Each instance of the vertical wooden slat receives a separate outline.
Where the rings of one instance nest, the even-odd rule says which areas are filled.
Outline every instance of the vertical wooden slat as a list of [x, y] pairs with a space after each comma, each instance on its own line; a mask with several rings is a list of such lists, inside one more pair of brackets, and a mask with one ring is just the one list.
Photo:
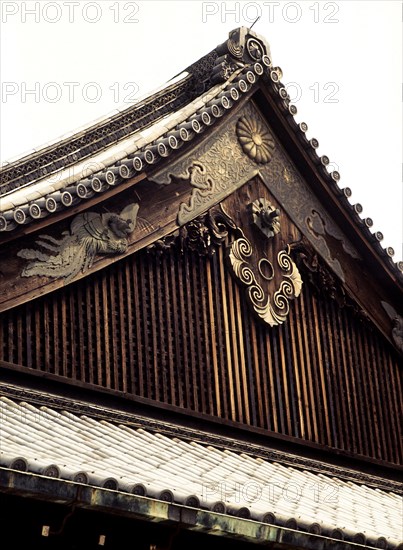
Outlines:
[[212, 259], [212, 265], [211, 280], [214, 281], [213, 286], [214, 295], [213, 300], [213, 314], [215, 317], [215, 325], [217, 334], [219, 369], [219, 385], [222, 398], [223, 410], [223, 418], [231, 418], [231, 401], [227, 381], [227, 371], [226, 348], [225, 340], [226, 340], [224, 320], [224, 305], [222, 302], [222, 293], [220, 285], [220, 275], [218, 263], [218, 254], [215, 254]]
[[269, 411], [269, 394], [267, 382], [267, 377], [266, 373], [268, 368], [268, 362], [266, 359], [262, 339], [257, 333], [256, 324], [251, 319], [246, 310], [244, 314], [247, 318], [251, 344], [251, 359], [256, 383], [257, 411], [257, 425], [262, 428], [272, 429], [271, 423], [272, 417]]
[[302, 296], [301, 305], [305, 314], [304, 319], [305, 319], [304, 330], [306, 326], [307, 342], [307, 363], [309, 364], [308, 375], [310, 387], [314, 396], [314, 417], [316, 422], [317, 432], [317, 441], [322, 444], [326, 444], [326, 432], [324, 408], [320, 383], [319, 366], [319, 362], [315, 329], [315, 325], [314, 314], [312, 306], [313, 296], [309, 289], [305, 286], [306, 297]]
[[120, 338], [118, 330], [118, 323], [117, 304], [115, 283], [116, 281], [116, 275], [107, 270], [106, 273], [105, 282], [107, 291], [105, 295], [106, 297], [107, 308], [108, 327], [105, 326], [105, 332], [108, 332], [109, 354], [110, 359], [109, 364], [110, 382], [110, 387], [114, 389], [119, 389], [119, 369], [121, 368], [120, 364], [119, 344]]
[[237, 297], [237, 308], [243, 320], [243, 331], [242, 335], [244, 344], [245, 366], [248, 376], [248, 384], [249, 388], [250, 404], [249, 408], [251, 420], [250, 421], [253, 426], [266, 427], [263, 412], [263, 406], [262, 383], [260, 377], [260, 371], [256, 368], [258, 361], [257, 353], [258, 354], [256, 333], [252, 328], [253, 323], [251, 324], [246, 305], [244, 300], [241, 300], [240, 289], [236, 285]]
[[92, 285], [87, 279], [85, 282], [85, 302], [87, 321], [86, 331], [87, 339], [87, 351], [88, 373], [88, 380], [90, 384], [94, 384], [96, 379], [96, 360], [94, 360], [96, 344], [95, 325], [96, 327], [95, 316], [95, 312], [94, 295], [92, 291]]
[[372, 408], [372, 437], [374, 441], [374, 457], [382, 458], [382, 447], [385, 447], [385, 442], [381, 440], [381, 432], [379, 424], [381, 418], [379, 408], [377, 407], [375, 391], [375, 383], [373, 374], [374, 366], [374, 355], [370, 350], [370, 345], [367, 337], [368, 335], [365, 327], [361, 326], [361, 335], [363, 351], [364, 366], [366, 374], [366, 384], [368, 388], [370, 401], [367, 406]]
[[219, 248], [219, 273], [221, 285], [221, 297], [223, 310], [224, 332], [226, 356], [226, 362], [220, 366], [228, 372], [222, 372], [222, 378], [226, 373], [228, 377], [228, 384], [230, 408], [230, 418], [235, 421], [237, 418], [235, 401], [236, 397], [235, 393], [233, 375], [232, 352], [230, 333], [231, 331], [228, 316], [228, 307], [225, 289], [226, 288], [225, 281], [225, 273], [223, 267], [223, 255], [222, 248]]
[[101, 309], [102, 305], [101, 298], [101, 282], [98, 278], [94, 287], [94, 301], [95, 323], [95, 329], [96, 333], [95, 337], [96, 345], [96, 381], [98, 385], [102, 385], [102, 369], [104, 364], [104, 360], [102, 351], [101, 320]]
[[23, 365], [25, 364], [24, 360], [24, 356], [23, 352], [24, 348], [22, 344], [23, 340], [23, 322], [21, 314], [21, 309], [18, 310], [17, 319], [17, 361], [19, 365]]
[[375, 447], [372, 434], [374, 430], [372, 404], [369, 394], [367, 377], [366, 374], [365, 355], [363, 350], [363, 346], [361, 332], [361, 328], [359, 324], [359, 321], [355, 320], [354, 327], [354, 334], [356, 347], [357, 361], [357, 372], [359, 373], [360, 385], [359, 395], [361, 399], [360, 406], [362, 410], [365, 423], [365, 427], [364, 438], [367, 443], [368, 447], [369, 456], [375, 457]]
[[244, 316], [241, 305], [240, 290], [238, 285], [234, 284], [235, 296], [234, 293], [235, 320], [237, 324], [234, 326], [235, 332], [238, 338], [239, 352], [239, 360], [241, 368], [241, 378], [243, 389], [243, 393], [244, 397], [243, 404], [246, 424], [256, 425], [256, 408], [254, 396], [254, 387], [253, 370], [251, 367], [251, 355], [245, 348], [245, 324], [243, 321]]
[[173, 254], [170, 252], [170, 277], [172, 297], [172, 305], [174, 325], [173, 327], [174, 331], [176, 362], [176, 368], [175, 377], [177, 381], [176, 387], [177, 389], [177, 403], [180, 407], [184, 407], [185, 400], [183, 388], [184, 378], [183, 380], [184, 367], [179, 336], [182, 332], [180, 326], [180, 319], [178, 314], [179, 310], [179, 306], [177, 296], [177, 287], [176, 283], [177, 279], [175, 268], [175, 260]]
[[206, 399], [206, 390], [210, 383], [208, 376], [207, 367], [204, 360], [206, 343], [203, 337], [203, 324], [204, 320], [203, 311], [203, 300], [199, 288], [200, 281], [202, 274], [202, 268], [200, 260], [193, 254], [191, 258], [192, 262], [190, 267], [189, 280], [191, 283], [193, 302], [192, 306], [193, 318], [192, 334], [190, 338], [195, 339], [195, 357], [194, 374], [194, 385], [199, 389], [197, 396], [199, 400], [195, 409], [205, 413], [207, 412]]
[[[385, 460], [392, 462], [394, 461], [393, 450], [393, 443], [391, 433], [395, 428], [393, 425], [394, 416], [393, 414], [390, 422], [388, 418], [388, 410], [387, 397], [383, 377], [384, 370], [388, 368], [387, 363], [383, 360], [382, 351], [380, 347], [374, 339], [374, 334], [369, 334], [370, 346], [370, 352], [373, 358], [373, 370], [375, 385], [376, 400], [380, 411], [380, 427], [383, 443], [381, 450], [381, 457]], [[386, 428], [390, 425], [390, 429]]]
[[159, 366], [158, 362], [159, 358], [158, 347], [158, 335], [162, 330], [161, 323], [158, 327], [158, 320], [156, 312], [156, 307], [157, 289], [154, 280], [153, 258], [149, 257], [147, 262], [148, 268], [147, 272], [149, 283], [149, 296], [148, 296], [150, 311], [150, 334], [149, 336], [151, 343], [150, 349], [151, 353], [151, 358], [150, 362], [152, 366], [149, 379], [150, 385], [148, 392], [148, 397], [159, 401], [161, 393], [161, 383], [159, 375]]
[[373, 456], [372, 442], [369, 441], [371, 432], [367, 410], [367, 400], [365, 382], [362, 371], [360, 347], [360, 340], [357, 333], [357, 328], [356, 323], [350, 327], [352, 337], [351, 342], [354, 347], [355, 360], [354, 365], [357, 383], [357, 400], [361, 419], [362, 439], [363, 447], [360, 452], [369, 456]]
[[103, 371], [103, 377], [107, 388], [112, 388], [112, 360], [111, 353], [110, 330], [110, 306], [108, 296], [108, 281], [106, 272], [101, 272], [101, 298], [103, 322], [102, 328], [103, 350], [103, 354], [101, 366]]
[[307, 370], [306, 357], [304, 347], [304, 342], [302, 333], [305, 322], [301, 310], [301, 300], [296, 300], [295, 302], [293, 311], [295, 316], [294, 327], [296, 338], [296, 344], [298, 356], [298, 361], [299, 367], [296, 376], [299, 380], [302, 406], [301, 417], [304, 418], [304, 429], [305, 437], [310, 441], [314, 440], [313, 428], [311, 418], [311, 410], [313, 407], [313, 402], [310, 401], [310, 393], [313, 390], [309, 386], [307, 375]]
[[318, 319], [321, 330], [324, 364], [326, 391], [330, 415], [329, 422], [331, 426], [332, 440], [332, 445], [337, 448], [342, 448], [342, 442], [341, 417], [338, 399], [338, 377], [333, 377], [333, 371], [335, 364], [335, 360], [333, 350], [333, 338], [332, 331], [329, 324], [329, 314], [327, 310], [327, 299], [322, 298], [320, 306], [318, 309]]
[[164, 274], [163, 272], [162, 261], [157, 257], [152, 259], [155, 266], [156, 294], [156, 313], [155, 326], [160, 326], [156, 336], [157, 338], [157, 359], [159, 395], [158, 399], [167, 403], [169, 402], [168, 389], [167, 369], [168, 357], [168, 344], [170, 337], [170, 320], [165, 307], [163, 280]]
[[191, 381], [188, 390], [192, 397], [192, 410], [199, 410], [198, 383], [198, 377], [197, 372], [199, 367], [196, 356], [195, 345], [195, 335], [194, 331], [195, 327], [194, 316], [194, 290], [192, 290], [190, 268], [190, 254], [186, 248], [183, 254], [183, 258], [184, 268], [183, 272], [184, 276], [183, 281], [184, 284], [183, 289], [184, 294], [183, 309], [186, 325], [186, 334], [189, 347], [188, 354], [190, 365], [187, 370]]
[[78, 370], [79, 374], [78, 376], [81, 381], [85, 382], [88, 378], [87, 374], [88, 368], [88, 363], [85, 351], [85, 338], [87, 330], [88, 324], [85, 318], [85, 312], [82, 288], [81, 285], [76, 285], [74, 289], [77, 295], [77, 306], [78, 328], [78, 358], [79, 368]]
[[276, 394], [276, 399], [274, 402], [277, 406], [279, 423], [278, 428], [280, 433], [285, 434], [287, 429], [286, 418], [286, 414], [283, 397], [283, 388], [281, 370], [281, 350], [279, 349], [281, 345], [279, 338], [278, 331], [279, 327], [274, 327], [269, 332], [271, 343], [272, 356], [274, 369], [274, 374], [273, 383]]
[[206, 276], [209, 323], [211, 340], [211, 348], [213, 368], [214, 378], [214, 387], [215, 403], [210, 399], [210, 410], [216, 410], [217, 416], [222, 416], [227, 417], [228, 413], [226, 403], [226, 395], [224, 390], [223, 397], [223, 411], [221, 407], [221, 392], [219, 368], [223, 368], [224, 364], [223, 360], [219, 360], [219, 355], [217, 352], [217, 347], [221, 352], [223, 348], [221, 340], [221, 333], [218, 329], [215, 318], [214, 297], [214, 291], [212, 285], [212, 263], [211, 259], [208, 259], [206, 265]]
[[175, 390], [176, 386], [175, 375], [175, 364], [176, 356], [174, 353], [174, 348], [173, 341], [176, 341], [175, 334], [173, 334], [173, 327], [172, 318], [176, 316], [172, 309], [173, 299], [169, 282], [169, 271], [167, 255], [163, 255], [162, 260], [163, 277], [165, 294], [166, 325], [167, 329], [167, 346], [168, 368], [169, 389], [169, 393], [168, 402], [174, 405], [177, 403]]
[[402, 425], [400, 420], [401, 416], [401, 400], [398, 396], [402, 396], [402, 390], [400, 386], [400, 381], [399, 364], [393, 364], [391, 354], [386, 353], [385, 367], [383, 371], [386, 377], [384, 386], [386, 390], [389, 407], [391, 424], [388, 428], [394, 441], [393, 447], [395, 451], [394, 455], [396, 463], [400, 463], [402, 456], [401, 452], [403, 443], [402, 434]]
[[47, 299], [43, 303], [43, 328], [44, 350], [44, 355], [43, 359], [44, 365], [44, 369], [48, 372], [53, 372], [53, 366], [51, 365], [50, 354], [50, 341], [51, 337], [50, 333], [49, 312], [49, 305]]
[[266, 397], [267, 408], [269, 412], [269, 415], [272, 421], [273, 430], [278, 433], [282, 431], [282, 426], [281, 421], [280, 410], [277, 404], [276, 397], [276, 393], [278, 390], [276, 374], [276, 368], [274, 356], [276, 352], [273, 342], [268, 333], [268, 329], [265, 327], [261, 329], [262, 339], [266, 343], [265, 350], [267, 357], [267, 362], [263, 362], [266, 367], [265, 372], [268, 372], [270, 395], [271, 400], [270, 405]]
[[286, 341], [284, 337], [284, 327], [281, 325], [277, 327], [278, 343], [280, 360], [281, 370], [280, 382], [282, 390], [284, 407], [284, 413], [286, 424], [284, 433], [292, 436], [293, 430], [292, 417], [291, 402], [289, 396], [289, 385], [287, 368], [286, 349]]
[[141, 396], [144, 395], [144, 361], [143, 346], [144, 344], [142, 334], [142, 327], [145, 322], [143, 318], [142, 311], [143, 311], [140, 296], [141, 290], [141, 282], [138, 274], [137, 265], [141, 260], [140, 256], [132, 261], [130, 269], [133, 278], [132, 285], [134, 295], [135, 323], [136, 343], [137, 357], [138, 383], [136, 389], [136, 394]]
[[383, 362], [381, 356], [380, 346], [377, 346], [372, 332], [368, 334], [369, 346], [369, 352], [372, 358], [372, 370], [374, 385], [374, 390], [375, 394], [374, 398], [377, 406], [379, 418], [379, 427], [381, 439], [380, 452], [380, 458], [393, 461], [392, 450], [392, 442], [389, 429], [385, 429], [388, 425], [387, 417], [385, 411], [385, 403], [386, 397], [381, 379], [382, 370], [387, 367]]
[[71, 287], [69, 287], [68, 292], [68, 296], [69, 314], [70, 318], [67, 320], [69, 328], [68, 334], [69, 338], [69, 342], [70, 360], [67, 366], [70, 372], [70, 376], [75, 380], [77, 380], [77, 363], [76, 348], [75, 323], [70, 322], [70, 319], [75, 319], [76, 315], [76, 310], [74, 300], [74, 294]]
[[334, 325], [335, 333], [338, 337], [339, 347], [340, 350], [339, 359], [340, 368], [337, 373], [341, 380], [341, 385], [343, 389], [344, 414], [343, 418], [344, 426], [344, 431], [346, 435], [346, 449], [357, 451], [357, 440], [356, 435], [357, 431], [356, 416], [354, 410], [353, 399], [349, 381], [351, 377], [351, 370], [347, 360], [346, 337], [343, 323], [341, 318], [340, 309], [333, 301], [331, 305], [331, 313], [334, 320]]
[[237, 404], [236, 409], [237, 410], [235, 419], [243, 424], [245, 415], [244, 406], [245, 394], [243, 386], [244, 376], [244, 369], [242, 370], [238, 345], [236, 326], [236, 314], [234, 310], [234, 292], [232, 278], [228, 277], [226, 283], [228, 295], [226, 293], [228, 321], [228, 328], [230, 335], [230, 349], [228, 349], [228, 355], [232, 352], [231, 368], [232, 366], [235, 381], [234, 390], [235, 396], [235, 400]]
[[5, 320], [5, 316], [3, 315], [2, 319], [0, 316], [0, 359], [2, 360], [6, 360], [5, 355], [5, 334], [6, 326], [8, 330], [9, 324], [8, 320]]
[[144, 349], [143, 362], [143, 385], [140, 390], [140, 396], [150, 397], [152, 393], [151, 383], [152, 359], [150, 352], [151, 347], [149, 339], [150, 341], [151, 322], [149, 314], [149, 302], [150, 298], [147, 286], [148, 274], [145, 264], [145, 258], [141, 255], [139, 264], [140, 270], [139, 274], [141, 286], [141, 299], [142, 309], [140, 318], [138, 320], [142, 329], [142, 338], [139, 342], [144, 342], [143, 351]]
[[350, 330], [351, 329], [348, 317], [345, 309], [342, 310], [343, 332], [345, 337], [348, 366], [348, 376], [347, 380], [351, 382], [351, 393], [353, 397], [353, 423], [356, 419], [356, 427], [357, 449], [360, 454], [365, 454], [363, 437], [365, 428], [362, 416], [362, 412], [358, 394], [360, 390], [360, 384], [356, 372], [356, 355]]
[[29, 304], [25, 304], [24, 307], [23, 313], [26, 320], [26, 331], [25, 338], [26, 344], [27, 368], [33, 368], [33, 340], [32, 317], [32, 310]]
[[184, 307], [187, 296], [185, 291], [186, 285], [186, 272], [182, 263], [178, 258], [176, 258], [178, 271], [178, 299], [179, 307], [178, 311], [180, 316], [180, 328], [179, 326], [180, 333], [176, 333], [180, 338], [182, 344], [181, 349], [181, 355], [183, 359], [182, 368], [182, 372], [184, 384], [184, 401], [185, 407], [192, 408], [192, 398], [193, 394], [190, 390], [190, 372], [191, 366], [188, 361], [189, 355], [188, 345], [187, 318], [185, 307]]
[[127, 345], [126, 366], [126, 376], [129, 376], [125, 384], [126, 389], [124, 391], [136, 394], [136, 370], [138, 373], [139, 365], [136, 369], [134, 347], [135, 347], [134, 338], [134, 334], [136, 330], [136, 319], [134, 316], [134, 311], [135, 307], [133, 293], [134, 291], [130, 275], [131, 257], [125, 263], [123, 267], [123, 273], [121, 273], [121, 281], [120, 290], [121, 294], [119, 297], [122, 309], [126, 304], [126, 309], [127, 313], [126, 318]]
[[53, 334], [53, 346], [54, 368], [54, 373], [57, 375], [61, 374], [61, 362], [60, 358], [61, 352], [60, 338], [59, 319], [59, 313], [60, 293], [56, 293], [52, 301], [52, 321], [54, 329]]
[[35, 322], [34, 326], [35, 336], [35, 368], [42, 370], [43, 366], [42, 364], [41, 341], [41, 336], [42, 326], [40, 312], [38, 306], [35, 310]]
[[[403, 394], [403, 389], [401, 385], [401, 363], [397, 361], [392, 365], [391, 369], [393, 373], [393, 378], [394, 382], [392, 387], [394, 391], [393, 392], [393, 413], [397, 423], [398, 427], [397, 443], [396, 447], [398, 451], [397, 458], [397, 462], [402, 463], [403, 454], [403, 450], [402, 423], [397, 420], [397, 419], [401, 418], [401, 413], [402, 411], [400, 395], [401, 397]], [[392, 363], [391, 358], [390, 361]]]
[[295, 310], [295, 304], [291, 306], [288, 321], [291, 344], [291, 349], [292, 359], [290, 367], [293, 371], [293, 375], [295, 382], [295, 386], [296, 392], [295, 397], [297, 401], [299, 432], [296, 437], [306, 438], [306, 424], [305, 417], [304, 402], [300, 380], [301, 372], [301, 364], [300, 366], [301, 356], [297, 349], [297, 334], [295, 318], [296, 311]]
[[325, 441], [327, 445], [332, 446], [332, 439], [330, 425], [328, 401], [327, 402], [326, 384], [325, 369], [323, 357], [323, 352], [321, 342], [321, 330], [318, 317], [318, 310], [315, 297], [312, 297], [312, 307], [313, 317], [312, 321], [314, 325], [314, 334], [316, 343], [318, 362], [318, 366], [319, 378], [322, 400], [324, 415], [324, 421], [326, 428], [326, 437]]

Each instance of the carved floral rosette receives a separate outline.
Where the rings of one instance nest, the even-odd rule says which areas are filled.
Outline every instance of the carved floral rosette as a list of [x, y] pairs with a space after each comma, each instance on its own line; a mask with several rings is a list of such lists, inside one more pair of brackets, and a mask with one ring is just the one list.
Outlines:
[[[289, 312], [289, 301], [299, 296], [302, 286], [302, 280], [297, 267], [289, 255], [289, 248], [280, 251], [277, 255], [277, 265], [283, 277], [279, 287], [271, 295], [257, 280], [252, 267], [251, 259], [253, 252], [252, 246], [247, 237], [243, 236], [233, 242], [229, 248], [228, 256], [232, 271], [237, 280], [245, 287], [248, 299], [256, 314], [265, 322], [271, 326], [282, 324], [286, 319]], [[267, 258], [261, 258], [258, 263], [258, 270], [260, 275], [265, 281], [269, 282], [274, 278], [275, 268]]]

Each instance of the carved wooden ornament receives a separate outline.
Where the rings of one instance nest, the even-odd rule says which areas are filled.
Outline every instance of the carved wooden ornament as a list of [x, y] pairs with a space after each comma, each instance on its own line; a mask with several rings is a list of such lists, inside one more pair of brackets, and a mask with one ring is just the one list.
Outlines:
[[66, 282], [71, 281], [80, 271], [84, 272], [91, 268], [93, 262], [98, 254], [105, 254], [114, 255], [126, 252], [128, 245], [128, 238], [136, 226], [137, 216], [139, 205], [134, 203], [125, 207], [119, 214], [111, 213], [100, 214], [93, 212], [88, 212], [78, 215], [71, 221], [70, 232], [65, 232], [60, 240], [44, 234], [35, 242], [39, 249], [23, 249], [18, 252], [18, 256], [29, 261], [21, 273], [22, 277], [43, 276], [55, 278], [65, 278]]
[[[266, 258], [254, 258], [254, 252], [251, 242], [242, 234], [241, 238], [236, 239], [229, 247], [228, 256], [233, 274], [246, 288], [247, 297], [254, 310], [260, 318], [271, 326], [282, 324], [286, 319], [289, 312], [289, 301], [299, 296], [302, 286], [302, 280], [297, 267], [289, 255], [289, 248], [278, 252], [275, 265]], [[277, 289], [270, 295], [267, 283], [273, 280], [276, 270], [281, 276], [281, 282]], [[262, 285], [258, 280], [263, 281]]]

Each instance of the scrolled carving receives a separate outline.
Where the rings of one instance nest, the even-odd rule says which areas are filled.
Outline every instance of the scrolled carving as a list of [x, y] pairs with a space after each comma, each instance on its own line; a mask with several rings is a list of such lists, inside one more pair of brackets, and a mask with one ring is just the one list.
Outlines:
[[272, 135], [258, 118], [247, 116], [241, 116], [236, 125], [236, 133], [240, 144], [245, 154], [254, 161], [259, 164], [267, 164], [272, 159], [275, 143]]
[[258, 173], [257, 166], [246, 157], [243, 153], [235, 138], [235, 124], [232, 123], [216, 132], [214, 139], [209, 139], [197, 145], [191, 152], [187, 153], [167, 167], [153, 175], [153, 181], [158, 184], [166, 185], [175, 181], [188, 180], [191, 187], [191, 193], [189, 198], [180, 204], [178, 214], [178, 225], [184, 225], [216, 204], [253, 177]]
[[[253, 248], [251, 243], [240, 230], [242, 236], [231, 243], [228, 250], [228, 258], [233, 274], [246, 288], [246, 294], [253, 309], [262, 320], [271, 326], [280, 325], [285, 321], [289, 312], [289, 301], [299, 296], [302, 286], [302, 280], [297, 267], [289, 255], [289, 248], [280, 251], [277, 255], [277, 266], [282, 277], [280, 285], [276, 291], [272, 294], [258, 282], [254, 272], [254, 263], [252, 259]], [[271, 281], [274, 276], [274, 267], [267, 258], [260, 258], [257, 263], [260, 274], [265, 281]], [[271, 266], [272, 273], [268, 277], [261, 272], [262, 261]]]
[[70, 231], [64, 232], [63, 237], [59, 240], [47, 235], [43, 235], [36, 241], [36, 245], [51, 253], [46, 253], [39, 249], [22, 249], [16, 254], [20, 257], [30, 261], [23, 269], [21, 276], [25, 277], [38, 276], [44, 276], [56, 278], [65, 278], [68, 283], [80, 272], [84, 272], [90, 269], [96, 256], [100, 254], [107, 255], [121, 254], [127, 251], [128, 243], [128, 236], [132, 233], [136, 226], [139, 204], [133, 203], [124, 208], [119, 214], [111, 213], [100, 214], [93, 212], [87, 212], [76, 216], [71, 222]]

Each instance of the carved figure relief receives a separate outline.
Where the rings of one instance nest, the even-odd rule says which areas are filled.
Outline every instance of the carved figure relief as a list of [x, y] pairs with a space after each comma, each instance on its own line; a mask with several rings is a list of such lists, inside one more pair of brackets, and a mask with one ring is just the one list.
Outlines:
[[90, 269], [96, 256], [100, 254], [121, 254], [127, 251], [128, 243], [128, 237], [136, 227], [139, 204], [133, 203], [124, 208], [119, 214], [87, 212], [77, 215], [71, 222], [70, 231], [64, 232], [63, 237], [59, 240], [47, 235], [42, 235], [35, 244], [42, 249], [22, 249], [16, 254], [20, 257], [30, 261], [24, 268], [20, 276], [26, 277], [37, 276], [44, 276], [58, 278], [65, 278], [68, 283], [80, 272], [84, 272]]
[[[253, 259], [254, 251], [251, 243], [244, 235], [240, 229], [238, 230], [243, 234], [230, 245], [228, 253], [229, 261], [234, 275], [245, 287], [248, 298], [254, 310], [260, 318], [271, 326], [282, 324], [286, 319], [289, 312], [289, 301], [299, 296], [302, 286], [302, 280], [297, 267], [289, 255], [289, 247], [279, 252], [276, 259], [276, 267], [266, 258]], [[277, 267], [283, 277], [278, 288], [271, 294], [257, 281], [257, 273], [265, 281], [272, 281]]]

